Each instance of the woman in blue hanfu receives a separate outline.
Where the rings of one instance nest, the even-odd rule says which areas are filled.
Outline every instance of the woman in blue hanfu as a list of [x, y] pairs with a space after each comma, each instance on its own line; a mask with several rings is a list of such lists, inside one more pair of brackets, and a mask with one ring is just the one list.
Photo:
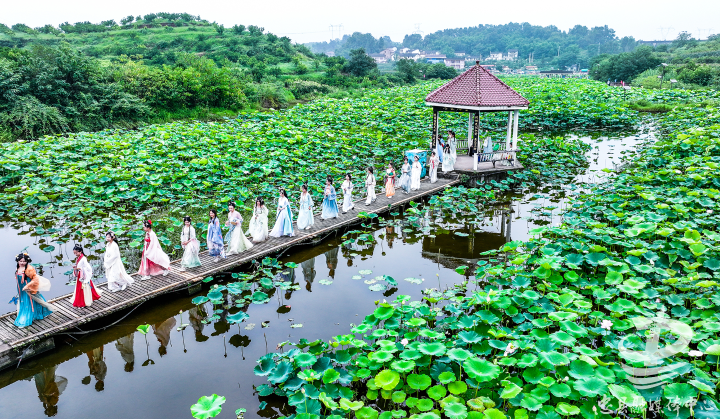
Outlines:
[[224, 243], [220, 222], [217, 217], [217, 211], [214, 209], [210, 209], [209, 214], [210, 219], [208, 223], [207, 238], [207, 243], [209, 254], [215, 258], [213, 262], [218, 262], [221, 258], [225, 258]]
[[326, 184], [324, 191], [324, 198], [322, 204], [322, 210], [321, 217], [324, 219], [337, 218], [339, 211], [337, 203], [337, 197], [335, 189], [332, 184], [332, 177], [328, 175], [327, 179]]
[[228, 205], [228, 220], [225, 225], [229, 226], [229, 231], [226, 235], [226, 241], [228, 242], [227, 255], [238, 254], [246, 250], [250, 249], [253, 245], [246, 237], [242, 229], [242, 223], [243, 219], [240, 213], [236, 209], [235, 203], [231, 201]]
[[284, 189], [280, 189], [280, 196], [278, 202], [276, 223], [270, 234], [271, 237], [294, 236], [293, 223], [293, 219], [289, 201], [286, 193]]
[[299, 211], [297, 221], [297, 225], [299, 230], [310, 229], [314, 224], [314, 218], [312, 210], [314, 205], [312, 198], [308, 190], [307, 184], [303, 184], [301, 187], [301, 194], [299, 204]]
[[440, 161], [442, 162], [443, 161], [444, 153], [444, 148], [445, 144], [443, 141], [442, 137], [438, 135], [436, 146], [436, 152]]
[[42, 319], [51, 314], [53, 306], [49, 305], [39, 291], [45, 290], [49, 290], [49, 281], [39, 276], [34, 268], [30, 265], [31, 259], [27, 253], [22, 253], [16, 256], [16, 276], [18, 296], [12, 299], [17, 305], [17, 314], [14, 325], [21, 328], [30, 326], [33, 321]]

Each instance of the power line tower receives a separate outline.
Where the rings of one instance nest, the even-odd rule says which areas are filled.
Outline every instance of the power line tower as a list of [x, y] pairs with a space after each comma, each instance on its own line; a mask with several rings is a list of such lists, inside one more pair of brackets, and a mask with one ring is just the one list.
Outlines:
[[336, 25], [331, 25], [329, 26], [331, 33], [331, 40], [335, 39], [337, 39], [333, 37], [336, 29], [338, 33], [338, 39], [341, 39], [342, 37], [343, 24], [340, 24]]
[[675, 28], [671, 27], [660, 27], [659, 29], [661, 33], [663, 40], [667, 40], [667, 35]]
[[422, 24], [416, 23], [414, 26], [415, 30], [414, 30], [413, 34], [418, 34], [422, 36], [424, 36], [424, 32], [421, 30], [420, 29], [420, 25]]

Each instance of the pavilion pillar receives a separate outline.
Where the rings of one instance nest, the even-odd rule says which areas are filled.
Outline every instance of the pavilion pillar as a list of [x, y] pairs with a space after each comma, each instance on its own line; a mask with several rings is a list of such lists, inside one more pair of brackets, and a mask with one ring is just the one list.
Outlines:
[[[517, 144], [518, 128], [519, 110], [515, 110], [514, 113], [514, 124], [513, 131], [512, 148], [513, 150], [517, 150], [518, 148]], [[516, 163], [517, 159], [516, 158], [516, 152], [513, 152], [513, 163]]]
[[472, 112], [473, 120], [472, 147], [473, 146], [475, 152], [473, 156], [473, 171], [477, 171], [478, 160], [479, 138], [479, 112]]
[[470, 155], [470, 153], [469, 152], [473, 145], [473, 112], [469, 112], [468, 115], [468, 132], [467, 136], [468, 140], [468, 155]]
[[434, 150], [436, 149], [438, 136], [438, 109], [435, 107], [433, 107], [433, 115], [432, 140], [431, 149]]
[[506, 145], [505, 150], [509, 150], [511, 145], [512, 126], [513, 120], [513, 111], [509, 111], [508, 116], [507, 128], [506, 141]]

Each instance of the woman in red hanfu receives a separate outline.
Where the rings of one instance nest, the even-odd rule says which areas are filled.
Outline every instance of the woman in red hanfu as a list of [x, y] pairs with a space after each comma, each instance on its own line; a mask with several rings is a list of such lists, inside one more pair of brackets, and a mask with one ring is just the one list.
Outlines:
[[76, 280], [75, 290], [72, 299], [72, 305], [75, 307], [87, 307], [91, 306], [93, 301], [99, 299], [100, 295], [96, 290], [92, 281], [93, 270], [86, 257], [82, 245], [76, 244], [73, 249], [73, 253], [77, 257], [76, 264], [73, 270]]
[[166, 276], [169, 274], [170, 262], [169, 256], [162, 250], [156, 234], [152, 229], [152, 223], [149, 219], [143, 222], [143, 229], [146, 233], [144, 242], [144, 246], [140, 269], [138, 273], [141, 275], [141, 280], [145, 280], [149, 279], [153, 276], [160, 275]]

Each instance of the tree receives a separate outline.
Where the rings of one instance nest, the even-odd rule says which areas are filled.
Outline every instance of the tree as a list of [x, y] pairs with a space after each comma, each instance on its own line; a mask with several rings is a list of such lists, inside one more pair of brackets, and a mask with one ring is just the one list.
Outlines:
[[417, 77], [419, 77], [419, 69], [417, 64], [414, 60], [406, 59], [401, 59], [395, 62], [395, 67], [398, 72], [399, 76], [403, 82], [410, 84], [415, 83]]
[[222, 36], [223, 36], [225, 30], [224, 25], [220, 24], [214, 24], [214, 28], [219, 35]]
[[603, 81], [608, 80], [622, 80], [629, 81], [644, 71], [656, 67], [660, 64], [660, 59], [654, 55], [652, 48], [648, 46], [640, 46], [632, 52], [608, 56], [601, 61], [596, 61], [591, 70], [591, 75], [594, 79]]
[[449, 67], [442, 63], [429, 64], [424, 75], [428, 78], [446, 79], [445, 80], [454, 78], [457, 74], [457, 72], [453, 67]]
[[150, 23], [154, 21], [158, 16], [154, 13], [151, 13], [144, 16], [143, 19], [146, 23]]
[[245, 31], [245, 26], [243, 25], [234, 25], [232, 28], [233, 33], [240, 35]]
[[691, 34], [685, 31], [681, 31], [678, 35], [676, 39], [672, 43], [674, 47], [685, 47], [683, 46], [694, 44], [695, 39], [693, 38]]
[[359, 77], [363, 77], [369, 74], [373, 70], [377, 68], [377, 64], [373, 58], [366, 54], [365, 50], [362, 47], [354, 50], [350, 51], [350, 58], [345, 66], [344, 70], [353, 75]]
[[403, 40], [402, 45], [407, 48], [413, 49], [420, 48], [422, 45], [422, 36], [419, 34], [414, 34], [410, 35], [406, 35]]
[[134, 21], [134, 16], [130, 15], [124, 18], [120, 21], [122, 25], [126, 25]]

